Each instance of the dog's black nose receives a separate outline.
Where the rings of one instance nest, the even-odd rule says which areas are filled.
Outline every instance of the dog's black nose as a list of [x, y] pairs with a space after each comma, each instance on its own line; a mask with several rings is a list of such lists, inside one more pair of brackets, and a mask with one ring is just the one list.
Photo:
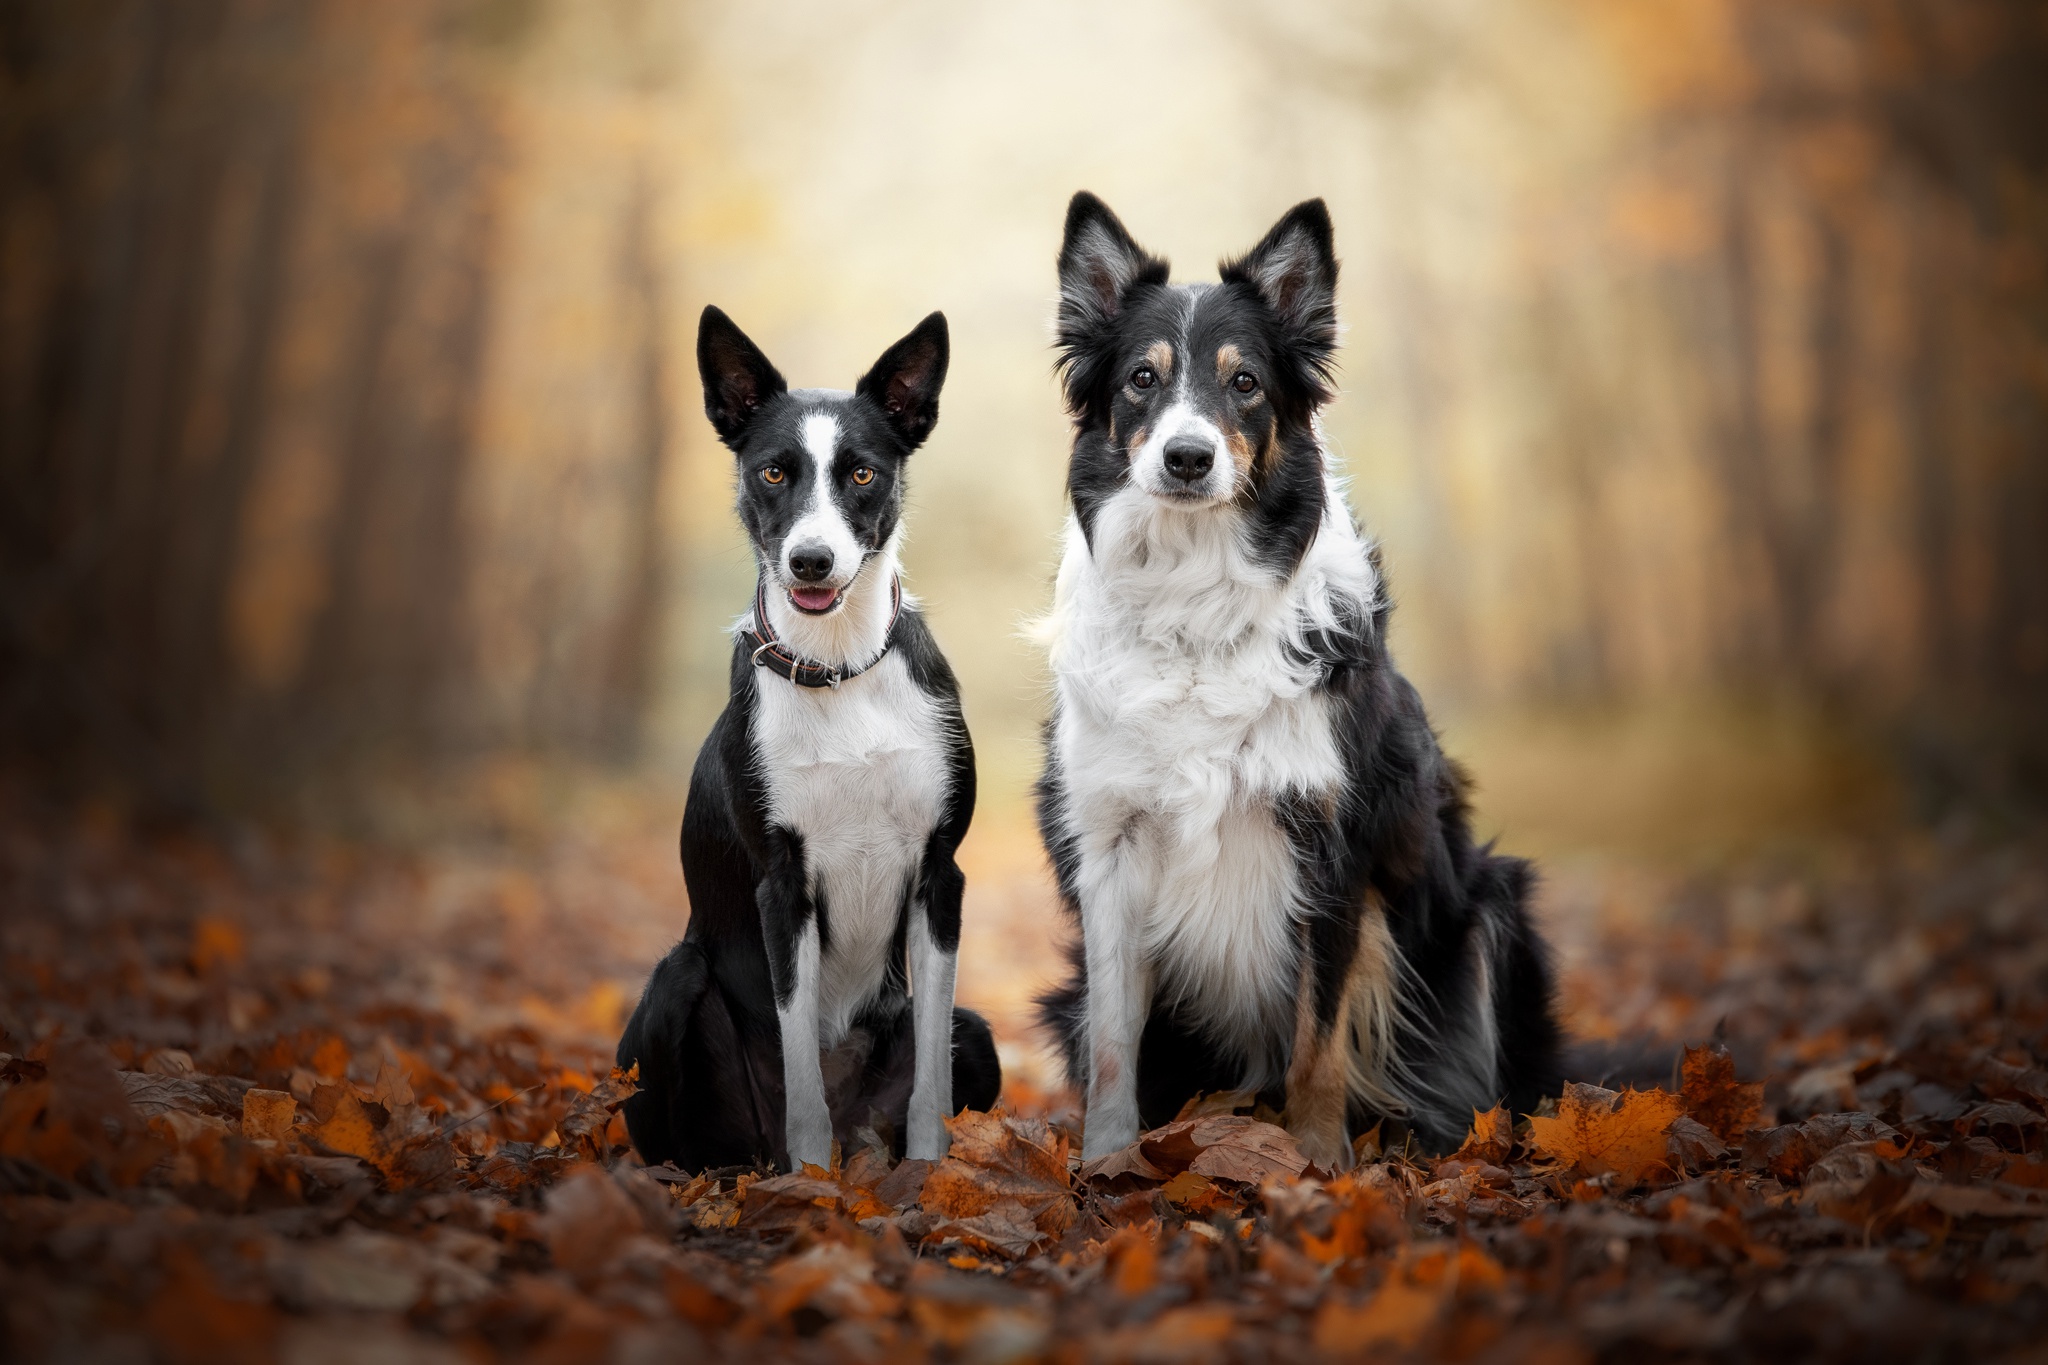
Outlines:
[[1173, 440], [1167, 445], [1164, 452], [1164, 465], [1169, 474], [1182, 481], [1191, 483], [1204, 477], [1212, 467], [1214, 458], [1213, 447], [1206, 443], [1193, 440]]
[[790, 549], [788, 556], [789, 569], [793, 576], [802, 582], [817, 582], [829, 576], [833, 567], [833, 556], [831, 550], [823, 543], [811, 542]]

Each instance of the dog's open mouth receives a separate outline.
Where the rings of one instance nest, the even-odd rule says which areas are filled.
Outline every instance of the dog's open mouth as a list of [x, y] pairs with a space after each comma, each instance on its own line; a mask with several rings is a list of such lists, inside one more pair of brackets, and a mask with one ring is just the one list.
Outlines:
[[843, 590], [819, 586], [798, 586], [787, 589], [787, 595], [792, 605], [805, 614], [820, 615], [828, 613], [838, 606], [843, 596]]

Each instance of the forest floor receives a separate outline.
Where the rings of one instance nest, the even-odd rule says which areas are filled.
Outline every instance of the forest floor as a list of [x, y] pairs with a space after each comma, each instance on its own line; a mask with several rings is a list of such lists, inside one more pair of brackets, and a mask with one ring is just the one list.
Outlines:
[[974, 847], [961, 998], [991, 1013], [1011, 1078], [999, 1113], [956, 1120], [953, 1153], [935, 1168], [864, 1150], [830, 1172], [646, 1171], [626, 1147], [608, 1053], [640, 980], [685, 917], [668, 821], [624, 806], [564, 837], [516, 831], [422, 846], [283, 839], [251, 831], [146, 832], [111, 810], [49, 816], [18, 790], [0, 789], [0, 1296], [11, 1359], [62, 1361], [822, 1360], [1135, 1361], [1391, 1358], [1489, 1360], [2048, 1359], [2048, 847], [2037, 838], [1904, 835], [1682, 875], [1608, 860], [1552, 865], [1543, 910], [1559, 949], [1577, 1082], [1536, 1115], [1480, 1114], [1461, 1151], [1428, 1155], [1382, 1131], [1360, 1137], [1357, 1170], [1322, 1174], [1241, 1097], [1219, 1096], [1106, 1163], [1079, 1165], [1075, 1112], [1023, 1027], [1023, 1002], [1051, 967], [1056, 924], [1026, 831], [998, 825]]

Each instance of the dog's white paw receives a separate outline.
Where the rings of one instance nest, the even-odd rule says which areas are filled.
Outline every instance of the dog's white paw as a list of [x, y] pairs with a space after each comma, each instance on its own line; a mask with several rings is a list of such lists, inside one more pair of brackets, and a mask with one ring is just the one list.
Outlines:
[[792, 1171], [800, 1170], [806, 1164], [828, 1169], [831, 1163], [832, 1133], [829, 1115], [822, 1110], [813, 1116], [793, 1113], [789, 1116], [786, 1132], [787, 1147]]
[[914, 1105], [908, 1119], [906, 1145], [906, 1157], [937, 1162], [946, 1155], [950, 1147], [950, 1137], [942, 1117], [936, 1112], [920, 1113]]
[[1139, 1122], [1136, 1114], [1106, 1110], [1092, 1110], [1085, 1116], [1083, 1138], [1083, 1161], [1091, 1161], [1118, 1151], [1136, 1141], [1139, 1134]]
[[1293, 1132], [1298, 1147], [1311, 1164], [1328, 1173], [1334, 1173], [1351, 1169], [1356, 1163], [1356, 1155], [1341, 1125], [1315, 1125]]

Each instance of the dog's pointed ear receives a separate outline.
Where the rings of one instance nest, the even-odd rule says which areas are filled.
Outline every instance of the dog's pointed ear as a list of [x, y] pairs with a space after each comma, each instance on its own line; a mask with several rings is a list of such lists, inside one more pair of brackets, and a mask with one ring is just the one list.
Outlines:
[[1092, 193], [1080, 190], [1069, 203], [1058, 267], [1061, 292], [1057, 322], [1057, 338], [1071, 406], [1077, 412], [1087, 405], [1097, 385], [1101, 345], [1111, 334], [1111, 325], [1140, 285], [1165, 285], [1169, 275], [1169, 262], [1142, 249], [1107, 205]]
[[1336, 347], [1335, 287], [1339, 268], [1334, 254], [1332, 221], [1323, 200], [1313, 198], [1290, 209], [1249, 253], [1219, 267], [1223, 281], [1249, 284], [1273, 311], [1292, 336], [1326, 357]]
[[939, 396], [949, 364], [949, 335], [944, 313], [935, 311], [922, 320], [911, 332], [888, 348], [856, 385], [856, 393], [880, 406], [894, 432], [913, 450], [927, 438], [937, 421]]
[[1141, 282], [1164, 283], [1169, 263], [1142, 250], [1105, 202], [1086, 190], [1074, 194], [1068, 209], [1058, 266], [1061, 285], [1060, 323], [1063, 340], [1070, 326], [1089, 328], [1118, 315], [1131, 288]]
[[720, 438], [729, 445], [738, 440], [763, 404], [787, 390], [786, 382], [760, 349], [718, 307], [708, 304], [701, 315], [697, 351], [707, 416]]

